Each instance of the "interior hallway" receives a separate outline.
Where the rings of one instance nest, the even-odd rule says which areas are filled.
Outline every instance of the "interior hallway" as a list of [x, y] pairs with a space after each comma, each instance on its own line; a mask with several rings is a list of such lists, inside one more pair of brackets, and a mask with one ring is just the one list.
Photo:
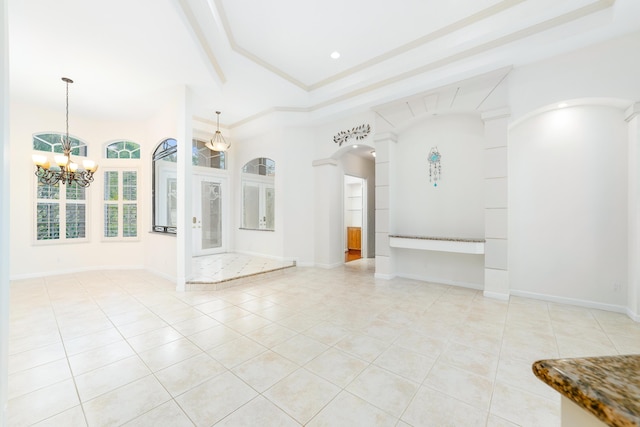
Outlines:
[[219, 291], [177, 292], [173, 283], [144, 271], [99, 271], [12, 282], [9, 376], [9, 425], [100, 426], [112, 425], [231, 426], [253, 425], [258, 418], [263, 425], [296, 426], [344, 425], [393, 426], [455, 425], [460, 426], [559, 426], [560, 396], [533, 376], [530, 366], [535, 359], [640, 352], [640, 325], [621, 314], [512, 297], [509, 302], [487, 299], [479, 291], [402, 279], [383, 281], [373, 279], [373, 260], [358, 260], [332, 270], [294, 267], [260, 281]]
[[361, 259], [361, 251], [359, 250], [350, 249], [345, 252], [345, 262], [348, 262]]

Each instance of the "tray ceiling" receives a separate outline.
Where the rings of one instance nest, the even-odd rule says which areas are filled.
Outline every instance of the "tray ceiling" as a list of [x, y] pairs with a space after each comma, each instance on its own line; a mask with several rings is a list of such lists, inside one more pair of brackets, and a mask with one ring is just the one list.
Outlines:
[[[238, 125], [271, 111], [297, 111], [319, 118], [388, 103], [441, 87], [469, 93], [486, 94], [503, 76], [502, 70], [640, 29], [638, 0], [459, 0], [447, 2], [432, 0], [403, 0], [393, 3], [376, 0], [273, 0], [268, 2], [253, 0], [113, 0], [106, 2], [27, 0], [9, 0], [9, 34], [12, 97], [19, 101], [53, 106], [62, 103], [60, 76], [67, 75], [76, 80], [71, 103], [88, 115], [104, 117], [147, 117], [186, 85], [192, 94], [195, 116], [212, 118], [214, 110], [223, 110], [223, 123]], [[496, 71], [484, 89], [453, 84]], [[333, 50], [341, 53], [340, 59], [329, 58]]]

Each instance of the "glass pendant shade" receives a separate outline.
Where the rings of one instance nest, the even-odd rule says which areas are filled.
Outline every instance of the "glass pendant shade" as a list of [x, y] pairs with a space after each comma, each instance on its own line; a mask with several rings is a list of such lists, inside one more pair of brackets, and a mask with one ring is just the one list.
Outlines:
[[217, 128], [213, 138], [204, 145], [211, 150], [219, 152], [225, 152], [230, 148], [230, 144], [226, 142], [219, 129], [219, 115], [222, 114], [218, 111], [216, 111], [217, 117]]

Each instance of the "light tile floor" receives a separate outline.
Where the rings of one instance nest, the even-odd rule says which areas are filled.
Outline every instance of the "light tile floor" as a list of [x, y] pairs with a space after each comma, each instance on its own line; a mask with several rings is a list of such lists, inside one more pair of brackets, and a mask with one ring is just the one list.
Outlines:
[[173, 284], [149, 273], [138, 271], [103, 271], [12, 282], [9, 377], [9, 426], [300, 426], [559, 426], [559, 395], [532, 376], [531, 363], [537, 359], [640, 352], [640, 325], [620, 314], [512, 297], [508, 303], [484, 298], [479, 291], [402, 279], [374, 280], [372, 260], [360, 260], [332, 270], [299, 267], [286, 270], [279, 276], [219, 291], [175, 292]]

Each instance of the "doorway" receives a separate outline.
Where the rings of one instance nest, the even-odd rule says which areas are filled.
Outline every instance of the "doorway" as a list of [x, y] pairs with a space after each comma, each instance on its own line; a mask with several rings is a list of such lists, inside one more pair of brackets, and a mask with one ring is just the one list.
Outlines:
[[366, 257], [366, 238], [367, 234], [366, 225], [366, 180], [362, 178], [349, 175], [344, 175], [344, 221], [345, 263]]
[[227, 219], [226, 210], [228, 205], [227, 200], [226, 179], [211, 175], [195, 174], [193, 178], [193, 216], [192, 220], [193, 240], [193, 256], [199, 256], [226, 252], [226, 225]]

